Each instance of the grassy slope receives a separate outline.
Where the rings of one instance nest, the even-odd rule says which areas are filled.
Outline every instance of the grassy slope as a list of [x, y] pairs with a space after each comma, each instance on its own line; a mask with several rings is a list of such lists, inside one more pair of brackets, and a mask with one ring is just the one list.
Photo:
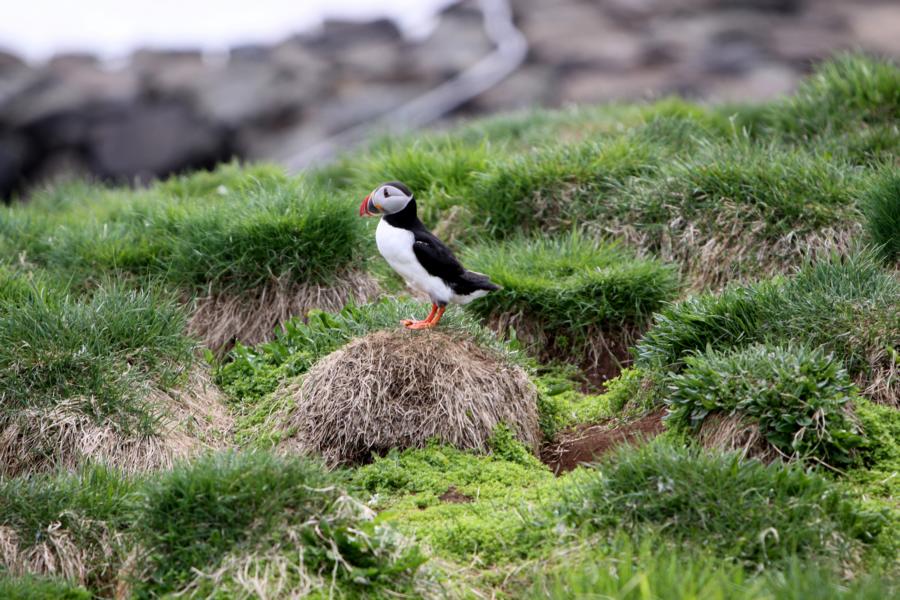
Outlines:
[[[473, 266], [502, 282], [504, 294], [448, 315], [445, 323], [501, 350], [532, 371], [541, 392], [541, 426], [548, 439], [569, 425], [631, 415], [661, 400], [679, 409], [687, 422], [704, 411], [740, 410], [755, 417], [781, 447], [843, 468], [810, 473], [682, 447], [691, 434], [672, 430], [648, 448], [621, 451], [599, 466], [556, 478], [500, 429], [489, 457], [438, 447], [396, 453], [354, 471], [325, 475], [314, 465], [270, 456], [274, 389], [347, 341], [423, 310], [418, 303], [396, 299], [290, 322], [272, 343], [237, 348], [217, 372], [236, 418], [235, 444], [257, 452], [211, 456], [158, 475], [126, 477], [98, 466], [70, 476], [26, 476], [0, 481], [0, 537], [46, 553], [50, 541], [70, 541], [83, 568], [56, 573], [63, 578], [5, 577], [0, 569], [0, 592], [11, 597], [84, 596], [82, 587], [110, 596], [123, 576], [138, 596], [172, 592], [239, 596], [253, 585], [310, 589], [334, 578], [338, 596], [384, 593], [574, 597], [601, 592], [615, 598], [717, 598], [890, 597], [897, 592], [896, 548], [899, 411], [882, 403], [896, 390], [900, 333], [900, 284], [896, 278], [900, 70], [888, 63], [847, 56], [825, 66], [792, 97], [763, 106], [700, 107], [678, 100], [507, 115], [412, 139], [386, 140], [299, 181], [274, 168], [229, 166], [166, 181], [142, 192], [73, 182], [40, 192], [30, 203], [0, 210], [0, 351], [2, 411], [78, 398], [95, 418], [153, 427], [153, 410], [141, 404], [142, 385], [171, 385], [193, 360], [193, 342], [183, 336], [185, 313], [199, 294], [259, 295], [275, 282], [329, 286], [362, 265], [393, 292], [402, 287], [373, 255], [370, 226], [355, 216], [356, 200], [381, 180], [402, 179], [421, 197], [422, 217]], [[636, 346], [637, 363], [598, 396], [576, 392], [577, 369], [537, 363], [528, 344], [498, 341], [481, 323], [496, 313], [527, 314], [543, 339], [563, 339], [553, 356], [580, 363], [584, 329], [644, 328], [656, 312], [650, 331]], [[413, 578], [421, 557], [398, 532], [416, 539], [428, 561]], [[344, 490], [381, 511], [375, 522]], [[132, 550], [146, 553], [140, 573], [127, 559]], [[684, 290], [698, 294], [666, 308]], [[877, 252], [857, 250], [859, 243], [878, 244]]]

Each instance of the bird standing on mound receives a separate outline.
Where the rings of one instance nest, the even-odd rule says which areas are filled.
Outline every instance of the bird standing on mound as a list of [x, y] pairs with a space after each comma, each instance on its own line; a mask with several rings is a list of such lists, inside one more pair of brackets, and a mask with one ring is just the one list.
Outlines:
[[403, 320], [403, 325], [410, 329], [425, 329], [437, 326], [449, 303], [465, 304], [501, 288], [485, 275], [466, 270], [456, 258], [448, 247], [429, 231], [417, 217], [416, 202], [410, 189], [400, 182], [389, 182], [381, 185], [365, 198], [360, 206], [360, 216], [382, 216], [376, 231], [376, 240], [379, 251], [391, 267], [400, 274], [410, 287], [429, 296], [432, 302], [432, 308], [427, 318], [421, 321]]

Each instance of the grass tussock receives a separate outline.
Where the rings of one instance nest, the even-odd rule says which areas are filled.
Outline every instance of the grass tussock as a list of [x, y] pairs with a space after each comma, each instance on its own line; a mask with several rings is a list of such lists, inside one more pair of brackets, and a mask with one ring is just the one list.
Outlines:
[[170, 180], [143, 192], [78, 184], [38, 193], [28, 205], [5, 208], [0, 219], [0, 248], [34, 265], [69, 276], [76, 285], [88, 285], [110, 275], [135, 278], [156, 277], [189, 293], [240, 293], [253, 291], [277, 281], [295, 284], [330, 284], [361, 260], [365, 226], [355, 215], [351, 199], [340, 200], [299, 180], [290, 179], [269, 166], [245, 169], [227, 164], [214, 173], [201, 173]]
[[33, 475], [0, 481], [0, 555], [4, 569], [12, 575], [50, 575], [80, 584], [111, 597], [119, 584], [119, 572], [128, 550], [122, 533], [130, 523], [130, 503], [134, 501], [137, 492], [134, 480], [106, 467], [94, 466], [84, 468], [71, 475]]
[[292, 434], [282, 446], [306, 454], [320, 455], [331, 465], [365, 463], [375, 454], [383, 454], [394, 448], [423, 447], [431, 438], [459, 448], [486, 451], [495, 428], [505, 422], [531, 450], [536, 450], [538, 442], [536, 391], [523, 370], [499, 355], [468, 340], [439, 332], [396, 331], [375, 333], [355, 340], [318, 362], [301, 380], [278, 393], [291, 395], [295, 400], [281, 426]]
[[469, 268], [486, 273], [503, 288], [467, 306], [467, 310], [489, 321], [502, 334], [513, 328], [517, 337], [542, 358], [577, 357], [576, 362], [602, 370], [607, 377], [618, 373], [619, 362], [628, 358], [626, 349], [648, 323], [652, 314], [677, 293], [678, 279], [674, 270], [654, 260], [638, 258], [620, 246], [598, 243], [575, 232], [561, 237], [545, 239], [519, 239], [503, 243], [478, 246], [468, 249], [463, 259]]
[[888, 264], [897, 264], [900, 259], [900, 176], [895, 171], [884, 175], [877, 184], [868, 191], [862, 202], [866, 217], [866, 229], [870, 240], [878, 249], [880, 254]]
[[786, 560], [795, 555], [853, 562], [859, 559], [863, 546], [875, 540], [884, 524], [883, 516], [864, 511], [835, 485], [819, 475], [777, 464], [767, 466], [755, 461], [743, 461], [738, 455], [679, 448], [663, 443], [653, 443], [638, 449], [626, 449], [603, 461], [594, 476], [579, 484], [560, 505], [560, 517], [574, 526], [591, 530], [619, 527], [631, 531], [649, 527], [678, 543], [702, 540], [703, 546], [718, 555], [745, 565], [767, 565]]
[[130, 471], [168, 466], [175, 459], [215, 444], [230, 422], [219, 393], [193, 361], [194, 342], [184, 336], [185, 314], [170, 298], [151, 291], [134, 291], [111, 287], [99, 289], [88, 298], [76, 299], [51, 288], [22, 287], [19, 295], [0, 302], [0, 450], [0, 473], [5, 475], [73, 467], [89, 459], [116, 465]]
[[557, 600], [604, 598], [614, 600], [681, 600], [685, 598], [701, 598], [713, 600], [755, 600], [762, 598], [777, 600], [803, 600], [814, 597], [826, 600], [875, 600], [896, 595], [897, 583], [888, 574], [880, 573], [858, 577], [851, 581], [845, 581], [826, 566], [798, 559], [790, 561], [781, 572], [765, 571], [757, 575], [700, 550], [671, 545], [653, 535], [646, 535], [636, 541], [623, 535], [607, 543], [587, 543], [574, 551], [566, 549], [548, 565], [542, 563], [535, 571], [532, 581], [519, 592], [517, 587], [517, 597]]
[[307, 316], [310, 311], [339, 311], [348, 303], [363, 303], [374, 299], [381, 290], [373, 278], [365, 273], [351, 271], [328, 285], [313, 283], [289, 283], [279, 280], [242, 294], [216, 293], [199, 298], [190, 318], [187, 331], [203, 340], [206, 346], [223, 355], [237, 343], [252, 345], [271, 340], [276, 334], [291, 318]]
[[815, 136], [846, 132], [857, 127], [872, 129], [881, 126], [896, 126], [900, 115], [900, 71], [895, 63], [885, 59], [876, 59], [857, 54], [844, 54], [819, 66], [813, 74], [804, 82], [793, 96], [780, 105], [775, 106], [770, 116], [774, 128], [802, 141]]
[[261, 453], [220, 453], [157, 474], [128, 477], [104, 467], [90, 467], [74, 474], [33, 476], [0, 481], [0, 558], [4, 570], [21, 578], [27, 574], [56, 577], [75, 582], [102, 597], [156, 597], [171, 594], [190, 597], [279, 597], [285, 593], [305, 597], [326, 589], [333, 598], [380, 597], [412, 593], [418, 584], [417, 571], [424, 560], [415, 546], [386, 527], [373, 525], [371, 511], [346, 493], [341, 479], [326, 473], [315, 463]]
[[877, 255], [870, 251], [859, 251], [846, 256], [832, 255], [820, 261], [807, 263], [788, 279], [776, 279], [746, 286], [733, 286], [719, 294], [706, 294], [692, 297], [660, 312], [654, 325], [636, 346], [637, 362], [641, 367], [660, 371], [681, 370], [692, 353], [704, 351], [707, 347], [722, 351], [755, 343], [800, 344], [810, 348], [820, 348], [840, 359], [863, 395], [876, 401], [895, 405], [900, 394], [895, 347], [900, 337], [900, 281], [891, 273], [883, 269]]

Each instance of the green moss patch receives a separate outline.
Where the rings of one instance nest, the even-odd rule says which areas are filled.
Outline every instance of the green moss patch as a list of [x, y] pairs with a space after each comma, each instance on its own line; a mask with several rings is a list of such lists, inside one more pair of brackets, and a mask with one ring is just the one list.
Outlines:
[[373, 495], [371, 503], [383, 511], [379, 518], [426, 542], [435, 554], [459, 561], [469, 561], [475, 555], [479, 564], [489, 565], [531, 555], [550, 538], [547, 522], [536, 508], [557, 484], [549, 470], [532, 458], [517, 462], [507, 460], [495, 451], [494, 455], [475, 455], [444, 446], [433, 445], [427, 448], [394, 453], [356, 470], [352, 479]]

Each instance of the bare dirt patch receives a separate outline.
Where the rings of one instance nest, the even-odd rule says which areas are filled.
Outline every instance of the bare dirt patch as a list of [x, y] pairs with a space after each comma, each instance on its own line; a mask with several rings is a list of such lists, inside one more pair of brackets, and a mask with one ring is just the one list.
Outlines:
[[662, 420], [665, 411], [655, 411], [632, 421], [611, 420], [604, 423], [577, 426], [559, 434], [554, 442], [544, 446], [541, 451], [541, 459], [556, 475], [570, 471], [583, 464], [593, 462], [603, 455], [624, 444], [631, 444], [650, 439], [662, 432], [664, 428]]
[[450, 486], [439, 498], [442, 502], [451, 503], [469, 503], [473, 501], [472, 497], [458, 491], [455, 486]]

